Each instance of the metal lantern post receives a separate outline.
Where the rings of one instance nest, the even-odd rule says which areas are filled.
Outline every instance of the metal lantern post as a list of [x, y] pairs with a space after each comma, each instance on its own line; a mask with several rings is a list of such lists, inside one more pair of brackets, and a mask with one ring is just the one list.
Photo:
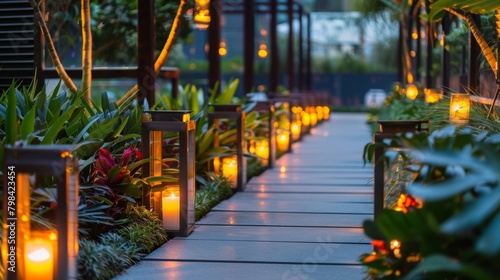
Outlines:
[[267, 168], [273, 168], [274, 166], [276, 155], [276, 130], [274, 126], [274, 117], [275, 109], [273, 104], [269, 101], [257, 101], [253, 109], [255, 111], [261, 114], [264, 114], [268, 116], [268, 120], [266, 125], [267, 133], [266, 138], [268, 139], [267, 148], [264, 147], [267, 155]]
[[178, 137], [178, 145], [176, 146], [178, 154], [178, 166], [179, 171], [175, 179], [148, 186], [143, 187], [143, 205], [157, 214], [161, 219], [163, 223], [163, 227], [169, 236], [187, 236], [194, 230], [195, 215], [195, 122], [190, 119], [190, 111], [148, 111], [142, 125], [142, 134], [143, 158], [153, 158], [154, 160], [147, 164], [143, 164], [143, 176], [162, 176], [164, 168], [163, 153], [168, 143], [164, 143], [164, 133], [175, 133]]
[[236, 158], [226, 158], [222, 159], [222, 166], [220, 165], [221, 159], [217, 157], [214, 160], [213, 166], [216, 174], [222, 173], [223, 175], [227, 177], [237, 191], [244, 191], [246, 186], [246, 181], [247, 177], [246, 172], [246, 161], [244, 157], [244, 133], [245, 113], [242, 109], [242, 105], [211, 105], [215, 111], [208, 113], [209, 124], [213, 124], [216, 127], [214, 141], [214, 147], [219, 147], [219, 129], [220, 120], [227, 119], [235, 122], [236, 127]]
[[[378, 121], [381, 131], [374, 133], [374, 144], [380, 144], [386, 139], [390, 139], [399, 133], [405, 133], [409, 132], [412, 133], [428, 131], [428, 125], [428, 121], [420, 120], [396, 121]], [[374, 217], [376, 218], [383, 209], [385, 204], [384, 199], [385, 196], [384, 191], [385, 186], [384, 173], [385, 166], [383, 158], [386, 149], [381, 145], [375, 147], [373, 162], [374, 162]], [[427, 127], [423, 127], [425, 124]]]
[[[78, 234], [78, 163], [72, 156], [73, 147], [69, 146], [56, 145], [48, 146], [38, 146], [16, 147], [6, 146], [3, 170], [3, 224], [2, 257], [4, 268], [4, 279], [8, 280], [35, 279], [64, 280], [77, 278]], [[41, 175], [45, 178], [44, 182], [49, 182], [51, 188], [55, 186], [57, 197], [55, 202], [48, 205], [41, 204], [35, 209], [31, 203], [31, 193], [41, 187], [37, 184]], [[53, 217], [48, 221], [56, 226], [52, 229], [31, 222], [31, 211], [49, 211]]]

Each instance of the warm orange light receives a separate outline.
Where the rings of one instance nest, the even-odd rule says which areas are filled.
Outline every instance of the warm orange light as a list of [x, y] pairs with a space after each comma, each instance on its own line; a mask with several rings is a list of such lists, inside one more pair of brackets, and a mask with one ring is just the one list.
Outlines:
[[261, 58], [266, 58], [268, 55], [268, 51], [265, 49], [260, 49], [258, 52], [258, 56]]
[[207, 29], [210, 23], [211, 19], [209, 8], [209, 0], [195, 0], [195, 4], [193, 14], [193, 24], [196, 28], [201, 29]]
[[283, 173], [287, 172], [286, 171], [286, 166], [285, 168], [284, 166], [280, 168], [280, 172]]
[[467, 94], [461, 94], [455, 93], [451, 95], [450, 104], [450, 119], [451, 123], [458, 124], [465, 124], [469, 122], [470, 102], [470, 96]]
[[300, 139], [301, 129], [301, 122], [299, 121], [296, 121], [292, 122], [291, 126], [292, 140], [294, 141], [298, 141]]
[[327, 106], [323, 106], [323, 113], [324, 119], [328, 120], [330, 117], [330, 108]]
[[301, 116], [302, 124], [305, 126], [310, 126], [311, 124], [311, 119], [310, 114], [304, 111], [301, 112]]
[[262, 164], [266, 166], [268, 162], [269, 156], [269, 141], [267, 140], [259, 140], [255, 142], [255, 153], [258, 157], [262, 158]]
[[[171, 231], [175, 231], [180, 229], [180, 201], [179, 197], [175, 195], [174, 191], [171, 191], [171, 195], [162, 197], [162, 215], [163, 229]], [[163, 193], [164, 194], [168, 193], [165, 190]]]
[[318, 121], [318, 117], [316, 112], [311, 112], [313, 113], [310, 113], [311, 126], [313, 126], [313, 127], [317, 125]]
[[278, 136], [276, 139], [278, 151], [287, 151], [289, 147], [289, 143], [290, 139], [289, 136], [289, 132], [285, 131], [282, 131]]
[[417, 37], [419, 37], [417, 32], [413, 32], [412, 34], [412, 38], [415, 40], [419, 38]]
[[414, 100], [418, 95], [418, 90], [417, 86], [413, 84], [409, 84], [406, 89], [406, 95], [408, 99]]
[[33, 279], [50, 280], [54, 279], [54, 258], [55, 254], [54, 249], [55, 244], [54, 242], [55, 234], [53, 233], [49, 235], [38, 234], [34, 231], [32, 234], [36, 236], [26, 241], [25, 246], [25, 279]]
[[222, 175], [227, 178], [229, 182], [232, 186], [236, 186], [237, 184], [238, 167], [236, 155], [232, 157], [229, 157], [223, 158], [222, 169]]
[[435, 103], [439, 101], [443, 96], [443, 94], [435, 90], [426, 88], [424, 89], [425, 99], [427, 103]]
[[265, 28], [261, 28], [260, 30], [260, 34], [263, 36], [267, 36], [268, 33], [266, 29]]
[[227, 53], [226, 43], [224, 42], [220, 42], [219, 49], [219, 55], [221, 56], [225, 56]]

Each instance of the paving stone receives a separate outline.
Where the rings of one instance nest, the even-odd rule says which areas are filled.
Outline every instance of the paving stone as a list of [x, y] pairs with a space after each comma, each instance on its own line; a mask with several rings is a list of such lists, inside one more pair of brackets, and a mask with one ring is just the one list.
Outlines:
[[245, 192], [255, 192], [282, 193], [324, 193], [322, 194], [331, 193], [358, 193], [373, 194], [373, 186], [365, 183], [361, 184], [357, 183], [349, 184], [338, 184], [310, 185], [305, 183], [297, 184], [290, 184], [284, 185], [277, 183], [255, 183], [251, 182], [247, 184]]
[[334, 228], [312, 227], [295, 227], [251, 226], [230, 226], [224, 225], [220, 226], [206, 225], [197, 225], [195, 230], [188, 238], [180, 237], [174, 237], [177, 239], [186, 239], [193, 240], [197, 239], [204, 240], [214, 240], [253, 241], [295, 242], [322, 243], [352, 243], [369, 244], [370, 240], [365, 235], [362, 228]]
[[163, 262], [155, 261], [143, 261], [115, 279], [120, 280], [145, 280], [149, 279], [182, 280], [272, 280], [297, 280], [301, 279], [316, 280], [350, 280], [363, 279], [365, 275], [365, 268], [358, 265], [321, 265], [312, 263], [290, 264], [241, 263], [237, 262], [197, 262], [182, 261], [184, 262], [170, 261]]
[[249, 262], [284, 263], [297, 264], [309, 262], [313, 262], [317, 264], [346, 264], [348, 265], [359, 264], [359, 256], [364, 253], [370, 253], [373, 245], [365, 244], [321, 243], [276, 242], [244, 241], [226, 241], [176, 239], [174, 238], [147, 256], [145, 259], [163, 261], [163, 260], [186, 261], [216, 261]]
[[267, 225], [272, 226], [285, 226], [322, 227], [360, 227], [365, 219], [373, 219], [373, 215], [363, 214], [323, 214], [301, 213], [271, 213], [249, 212], [227, 212], [213, 211], [196, 223], [202, 225], [228, 225], [251, 226], [263, 226]]
[[328, 193], [324, 194], [310, 193], [287, 193], [247, 192], [238, 192], [232, 196], [230, 200], [227, 200], [228, 203], [243, 201], [247, 202], [254, 200], [258, 202], [277, 201], [283, 201], [283, 200], [291, 202], [303, 201], [314, 202], [340, 202], [347, 203], [345, 202], [360, 203], [373, 203], [373, 194], [369, 193], [370, 194], [360, 193], [362, 194], [342, 193]]

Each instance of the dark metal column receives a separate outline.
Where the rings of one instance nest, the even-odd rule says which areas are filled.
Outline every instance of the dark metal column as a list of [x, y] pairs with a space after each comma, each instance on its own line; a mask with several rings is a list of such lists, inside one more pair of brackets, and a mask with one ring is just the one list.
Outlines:
[[[479, 59], [481, 52], [479, 45], [474, 37], [470, 31], [469, 34], [470, 49], [469, 58], [469, 79], [468, 83], [469, 87], [472, 92], [479, 92], [480, 90], [479, 75], [480, 77], [479, 68]], [[479, 28], [481, 28], [481, 22], [480, 15], [473, 15], [474, 21]]]
[[442, 80], [441, 87], [445, 89], [449, 88], [450, 86], [450, 68], [451, 60], [449, 51], [446, 48], [446, 42], [447, 38], [445, 38], [449, 35], [451, 26], [451, 22], [449, 14], [448, 13], [443, 17], [442, 22], [442, 28], [444, 39], [444, 45], [442, 48]]
[[279, 75], [279, 56], [278, 49], [277, 26], [277, 0], [271, 0], [270, 12], [271, 16], [270, 23], [270, 38], [271, 52], [270, 56], [271, 56], [270, 60], [271, 66], [270, 64], [269, 83], [269, 92], [275, 92], [277, 91]]
[[311, 35], [312, 29], [311, 22], [311, 15], [309, 12], [307, 15], [307, 50], [306, 57], [307, 55], [306, 62], [306, 90], [311, 90], [312, 88], [312, 70], [311, 64], [312, 66], [311, 55]]
[[215, 89], [216, 85], [218, 85], [216, 90], [217, 94], [221, 92], [220, 90], [221, 86], [220, 84], [222, 75], [221, 74], [221, 58], [219, 54], [219, 47], [221, 40], [221, 12], [222, 12], [220, 0], [210, 0], [210, 11], [211, 21], [208, 28], [208, 43], [209, 47], [208, 54], [209, 67], [208, 68], [208, 85], [209, 89]]
[[299, 39], [298, 37], [299, 45], [298, 51], [299, 53], [298, 70], [298, 74], [299, 76], [297, 80], [298, 80], [298, 88], [300, 91], [304, 90], [304, 66], [303, 35], [303, 8], [300, 4], [299, 7]]
[[416, 45], [415, 68], [415, 80], [420, 83], [421, 76], [420, 72], [421, 64], [422, 51], [421, 30], [421, 22], [420, 18], [421, 10], [421, 6], [417, 7], [417, 10], [415, 18], [415, 23], [417, 32]]
[[427, 33], [426, 42], [426, 73], [425, 84], [426, 88], [432, 88], [435, 86], [434, 85], [431, 72], [432, 72], [433, 55], [433, 51], [434, 37], [432, 30], [432, 26], [433, 24], [429, 22], [427, 22], [426, 27], [426, 35]]
[[153, 27], [155, 26], [154, 0], [142, 0], [138, 2], [138, 51], [137, 55], [138, 59], [138, 67], [137, 76], [138, 92], [137, 97], [139, 104], [143, 104], [145, 98], [150, 106], [155, 103], [155, 77], [156, 77], [154, 69], [155, 57], [155, 31]]
[[403, 48], [404, 42], [404, 34], [403, 25], [401, 21], [399, 23], [399, 33], [398, 40], [397, 57], [396, 55], [397, 63], [397, 82], [401, 83], [403, 82], [404, 70]]
[[255, 43], [255, 25], [254, 0], [245, 0], [244, 5], [244, 42], [243, 46], [244, 50], [244, 85], [243, 83], [244, 94], [251, 92], [254, 85], [254, 65]]
[[294, 85], [295, 75], [294, 48], [294, 32], [293, 23], [294, 19], [293, 14], [293, 10], [294, 0], [289, 0], [287, 1], [288, 7], [287, 6], [288, 24], [289, 30], [287, 54], [288, 78], [288, 90], [293, 91], [295, 86]]

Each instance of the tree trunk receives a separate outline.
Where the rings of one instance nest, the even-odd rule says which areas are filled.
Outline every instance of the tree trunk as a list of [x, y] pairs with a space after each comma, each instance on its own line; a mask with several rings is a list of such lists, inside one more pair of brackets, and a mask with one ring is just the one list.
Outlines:
[[[38, 24], [46, 42], [47, 47], [49, 55], [52, 61], [59, 76], [71, 93], [75, 93], [78, 91], [76, 86], [66, 72], [59, 58], [49, 31], [45, 23], [44, 17], [42, 15], [36, 0], [28, 0], [33, 9]], [[37, 69], [40, 71], [42, 69]]]
[[[168, 37], [160, 54], [155, 63], [154, 68], [155, 74], [158, 75], [170, 52], [176, 37], [179, 26], [179, 22], [183, 14], [185, 6], [186, 6], [187, 0], [181, 0], [175, 17], [173, 21], [171, 29]], [[138, 85], [133, 86], [124, 96], [117, 101], [117, 107], [129, 98], [135, 96], [138, 91]]]
[[92, 66], [92, 36], [91, 32], [90, 11], [90, 0], [81, 0], [81, 19], [82, 41], [82, 79], [81, 90], [85, 92], [84, 96], [90, 104], [91, 96]]

